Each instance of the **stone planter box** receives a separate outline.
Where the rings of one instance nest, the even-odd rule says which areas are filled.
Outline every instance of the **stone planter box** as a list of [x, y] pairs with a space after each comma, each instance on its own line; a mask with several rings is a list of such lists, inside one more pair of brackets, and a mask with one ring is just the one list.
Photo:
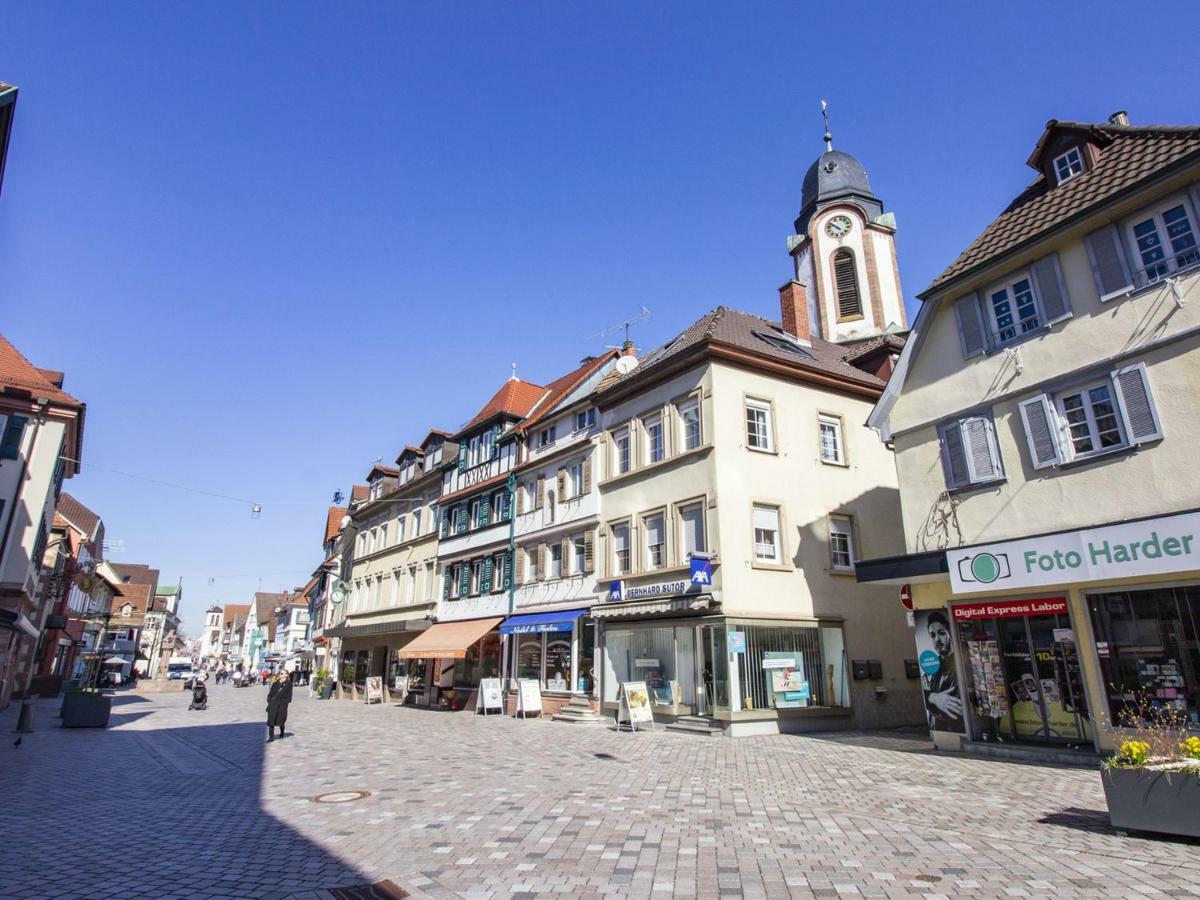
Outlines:
[[61, 713], [63, 727], [107, 727], [112, 707], [112, 696], [90, 692], [76, 691], [68, 693], [64, 696]]
[[1102, 771], [1102, 780], [1113, 828], [1200, 838], [1200, 776], [1175, 772], [1166, 772], [1135, 769], [1110, 768]]

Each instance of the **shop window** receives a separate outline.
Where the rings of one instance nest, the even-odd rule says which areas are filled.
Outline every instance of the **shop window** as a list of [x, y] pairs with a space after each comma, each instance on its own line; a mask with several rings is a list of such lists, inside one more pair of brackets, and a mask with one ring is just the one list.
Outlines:
[[745, 633], [746, 652], [735, 656], [738, 660], [743, 709], [826, 707], [850, 707], [848, 676], [845, 665], [844, 640], [840, 626], [792, 626], [734, 625], [731, 630]]
[[543, 640], [541, 634], [523, 634], [518, 636], [516, 670], [518, 679], [530, 679], [541, 680], [542, 674], [542, 644]]
[[590, 694], [594, 692], [596, 684], [595, 659], [595, 649], [596, 633], [595, 622], [592, 618], [585, 616], [579, 620], [576, 629], [579, 643], [578, 656], [579, 667], [576, 676], [576, 690]]
[[571, 641], [569, 633], [552, 633], [546, 635], [545, 658], [543, 685], [547, 690], [562, 691], [570, 691], [571, 665]]
[[[677, 672], [685, 673], [689, 697], [694, 691], [694, 663], [690, 650], [693, 626], [668, 626], [630, 629], [605, 628], [605, 670], [604, 701], [616, 702], [619, 683], [644, 680], [654, 706], [674, 706], [677, 699], [684, 702], [684, 685], [680, 684]], [[686, 665], [677, 666], [676, 653], [676, 630], [685, 632], [685, 638], [688, 642]]]
[[1153, 716], [1156, 709], [1185, 718], [1193, 729], [1200, 727], [1200, 585], [1184, 586], [1088, 595], [1088, 600], [1104, 683], [1107, 687], [1110, 716], [1113, 724], [1121, 724], [1145, 711]]

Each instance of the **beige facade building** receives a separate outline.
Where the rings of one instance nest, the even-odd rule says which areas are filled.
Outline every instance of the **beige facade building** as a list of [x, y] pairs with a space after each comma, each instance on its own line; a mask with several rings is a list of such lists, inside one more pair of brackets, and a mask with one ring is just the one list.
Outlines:
[[653, 712], [676, 728], [740, 734], [902, 724], [921, 720], [920, 687], [913, 675], [903, 609], [893, 588], [866, 588], [854, 582], [854, 563], [861, 554], [886, 554], [900, 548], [899, 500], [892, 454], [862, 427], [903, 344], [904, 312], [896, 291], [893, 226], [856, 159], [828, 150], [810, 169], [793, 249], [798, 275], [780, 290], [781, 323], [723, 307], [712, 310], [628, 371], [615, 373], [598, 387], [603, 450], [598, 471], [600, 506], [597, 565], [609, 591], [592, 613], [601, 626], [601, 701], [605, 710], [618, 710], [621, 685], [645, 683]]
[[1028, 161], [1037, 178], [927, 289], [913, 335], [871, 423], [896, 450], [908, 554], [859, 565], [861, 581], [912, 584], [929, 722], [939, 745], [955, 748], [999, 741], [1092, 749], [1114, 745], [1113, 725], [1141, 698], [1200, 724], [1200, 561], [1196, 556], [1200, 486], [1194, 476], [1191, 408], [1200, 374], [1200, 188], [1200, 127], [1132, 127], [1121, 113], [1105, 124], [1049, 122]]
[[375, 466], [368, 476], [367, 498], [350, 503], [350, 522], [342, 532], [353, 553], [346, 586], [344, 619], [324, 632], [325, 637], [340, 639], [340, 681], [344, 690], [355, 684], [355, 692], [364, 690], [367, 677], [380, 675], [390, 696], [414, 694], [413, 703], [428, 695], [428, 674], [401, 664], [396, 653], [432, 623], [441, 584], [437, 576], [438, 510], [443, 456], [453, 457], [457, 449], [452, 443], [447, 450], [447, 433], [432, 430], [419, 447], [407, 446], [396, 460], [395, 467]]

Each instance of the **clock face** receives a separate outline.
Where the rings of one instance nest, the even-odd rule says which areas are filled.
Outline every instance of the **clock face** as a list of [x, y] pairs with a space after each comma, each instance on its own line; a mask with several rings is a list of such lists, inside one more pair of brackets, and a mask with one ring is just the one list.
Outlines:
[[852, 227], [852, 223], [850, 219], [843, 215], [833, 216], [827, 223], [826, 228], [827, 234], [832, 237], [839, 238], [843, 237], [849, 233]]

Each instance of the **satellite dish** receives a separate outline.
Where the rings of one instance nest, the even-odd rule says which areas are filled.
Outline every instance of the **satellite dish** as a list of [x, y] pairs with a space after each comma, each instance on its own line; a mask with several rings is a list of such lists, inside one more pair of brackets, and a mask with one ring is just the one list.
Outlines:
[[632, 356], [621, 356], [617, 361], [615, 366], [619, 374], [626, 375], [633, 371], [638, 366], [638, 361], [636, 357]]
[[342, 518], [340, 524], [340, 528], [344, 530], [350, 523], [352, 521], [348, 515]]

